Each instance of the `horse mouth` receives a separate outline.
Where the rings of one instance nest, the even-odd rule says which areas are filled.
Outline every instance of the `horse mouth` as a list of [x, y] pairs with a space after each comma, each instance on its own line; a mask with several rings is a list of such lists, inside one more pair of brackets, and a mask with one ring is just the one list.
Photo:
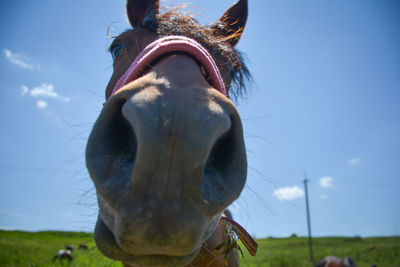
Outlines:
[[174, 267], [185, 266], [191, 262], [196, 256], [200, 252], [200, 248], [192, 253], [186, 256], [181, 256], [159, 255], [134, 255], [128, 254], [133, 258], [124, 259], [120, 259], [124, 264], [128, 266], [147, 266], [151, 267], [152, 266], [169, 266]]
[[120, 261], [129, 266], [146, 266], [150, 267], [154, 266], [158, 266], [175, 267], [184, 266], [190, 263], [196, 256], [199, 252], [201, 248], [202, 244], [197, 248], [193, 251], [186, 255], [152, 254], [139, 254], [134, 251], [121, 248], [121, 247], [116, 240], [114, 233], [110, 230], [99, 216], [96, 224], [95, 233], [95, 240], [99, 250], [106, 256], [114, 260]]

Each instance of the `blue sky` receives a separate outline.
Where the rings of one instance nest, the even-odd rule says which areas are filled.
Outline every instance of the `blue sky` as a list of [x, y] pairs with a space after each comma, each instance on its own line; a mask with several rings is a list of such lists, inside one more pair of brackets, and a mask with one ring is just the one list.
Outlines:
[[[233, 205], [232, 210], [237, 220], [257, 237], [299, 235], [307, 235], [304, 194], [302, 183], [305, 170], [308, 177], [313, 235], [317, 236], [336, 235], [400, 235], [400, 65], [400, 5], [397, 1], [379, 0], [296, 1], [292, 0], [251, 1], [247, 28], [238, 48], [246, 53], [255, 83], [246, 98], [238, 100], [238, 106], [244, 123], [249, 162], [248, 183], [240, 199]], [[90, 0], [86, 1], [17, 0], [13, 1], [0, 1], [0, 77], [2, 82], [0, 88], [0, 229], [42, 230], [51, 229], [92, 231], [96, 216], [96, 202], [94, 190], [85, 168], [84, 155], [85, 146], [91, 127], [102, 107], [104, 91], [112, 70], [112, 61], [106, 50], [111, 41], [106, 38], [108, 25], [112, 36], [130, 27], [125, 18], [124, 1]], [[200, 8], [193, 11], [201, 22], [213, 23], [234, 0], [196, 1], [189, 2]]]

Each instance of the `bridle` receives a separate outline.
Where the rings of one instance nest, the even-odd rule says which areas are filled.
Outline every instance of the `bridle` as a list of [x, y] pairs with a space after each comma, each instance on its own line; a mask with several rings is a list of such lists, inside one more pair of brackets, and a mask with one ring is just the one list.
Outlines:
[[228, 230], [229, 231], [233, 231], [233, 232], [242, 242], [250, 254], [250, 255], [255, 256], [258, 248], [258, 244], [257, 243], [251, 235], [238, 223], [231, 218], [228, 217], [224, 215], [222, 215], [220, 219], [219, 223], [225, 226]]
[[112, 96], [125, 85], [141, 77], [148, 66], [164, 55], [175, 52], [177, 53], [182, 52], [188, 54], [197, 60], [202, 67], [209, 78], [210, 85], [223, 94], [228, 95], [220, 72], [215, 62], [208, 51], [196, 41], [190, 38], [182, 36], [167, 36], [156, 40], [143, 49], [119, 80], [116, 83], [112, 92], [108, 98]]

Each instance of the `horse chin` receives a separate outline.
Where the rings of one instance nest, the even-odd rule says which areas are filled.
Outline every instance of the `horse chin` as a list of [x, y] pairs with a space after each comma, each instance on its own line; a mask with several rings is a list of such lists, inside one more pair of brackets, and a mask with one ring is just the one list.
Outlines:
[[[201, 249], [202, 243], [190, 253], [186, 255], [172, 255], [150, 254], [137, 254], [133, 251], [127, 251], [127, 249], [123, 249], [119, 246], [113, 233], [106, 225], [99, 215], [96, 225], [95, 232], [95, 241], [99, 250], [107, 257], [114, 260], [123, 262], [126, 267], [131, 266], [131, 267], [142, 266], [155, 267], [157, 266], [174, 267], [186, 266], [195, 258]], [[212, 232], [206, 231], [203, 241], [207, 240], [209, 236]]]

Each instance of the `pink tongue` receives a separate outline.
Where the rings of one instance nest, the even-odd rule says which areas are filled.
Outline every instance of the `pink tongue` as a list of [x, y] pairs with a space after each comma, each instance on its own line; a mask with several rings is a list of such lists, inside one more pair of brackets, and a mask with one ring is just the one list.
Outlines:
[[165, 54], [173, 52], [184, 52], [194, 57], [202, 66], [210, 78], [210, 84], [212, 86], [226, 96], [226, 91], [224, 83], [220, 73], [213, 59], [206, 49], [204, 48], [198, 43], [192, 39], [181, 36], [167, 36], [159, 39], [148, 45], [136, 58], [122, 77], [117, 82], [109, 98], [125, 85], [137, 79], [145, 68], [155, 60]]

